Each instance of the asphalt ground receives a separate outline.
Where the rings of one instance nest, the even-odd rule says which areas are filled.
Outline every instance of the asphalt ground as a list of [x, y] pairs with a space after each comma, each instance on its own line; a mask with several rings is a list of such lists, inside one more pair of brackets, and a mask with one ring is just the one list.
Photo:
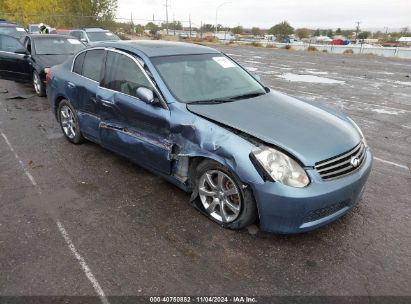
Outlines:
[[[9, 90], [0, 96], [0, 296], [41, 295], [81, 295], [100, 296], [103, 302], [107, 295], [341, 295], [365, 296], [411, 295], [410, 238], [411, 172], [411, 61], [371, 56], [350, 56], [246, 47], [226, 47], [219, 48], [261, 76], [264, 84], [297, 97], [315, 101], [346, 112], [360, 125], [376, 158], [361, 204], [340, 220], [312, 232], [295, 235], [277, 235], [250, 230], [232, 231], [220, 228], [189, 205], [189, 195], [136, 165], [92, 143], [75, 146], [65, 140], [45, 98], [7, 99], [12, 96], [35, 93], [29, 85], [0, 80], [0, 88]], [[289, 81], [280, 77], [292, 77], [286, 73], [310, 75], [342, 81], [334, 84]]]

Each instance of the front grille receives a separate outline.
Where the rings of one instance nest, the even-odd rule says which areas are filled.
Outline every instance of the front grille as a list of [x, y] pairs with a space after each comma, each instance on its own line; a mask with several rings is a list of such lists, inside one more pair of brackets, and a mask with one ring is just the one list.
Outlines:
[[335, 204], [334, 204], [327, 207], [315, 210], [310, 212], [306, 215], [304, 219], [304, 223], [315, 221], [335, 213], [340, 210], [347, 206], [347, 202], [340, 202]]
[[362, 164], [365, 158], [366, 152], [365, 146], [363, 142], [360, 142], [359, 144], [349, 151], [336, 156], [316, 163], [315, 168], [323, 180], [328, 180], [340, 177], [348, 174], [358, 169]]

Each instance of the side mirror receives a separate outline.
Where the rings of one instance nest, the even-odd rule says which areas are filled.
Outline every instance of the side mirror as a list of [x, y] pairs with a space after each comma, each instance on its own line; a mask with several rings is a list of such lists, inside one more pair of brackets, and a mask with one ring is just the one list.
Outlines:
[[80, 41], [84, 43], [87, 43], [87, 39], [85, 38], [81, 38]]
[[20, 48], [16, 50], [15, 49], [14, 53], [19, 54], [28, 55], [28, 53], [27, 49], [23, 48]]
[[155, 100], [154, 99], [154, 95], [152, 91], [151, 90], [144, 87], [139, 87], [136, 91], [136, 96], [143, 101], [148, 104], [153, 104]]

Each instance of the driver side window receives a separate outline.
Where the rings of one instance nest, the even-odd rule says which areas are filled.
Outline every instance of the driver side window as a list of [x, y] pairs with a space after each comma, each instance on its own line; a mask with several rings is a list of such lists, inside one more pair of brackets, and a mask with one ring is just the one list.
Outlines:
[[113, 52], [108, 52], [107, 57], [106, 64], [106, 68], [103, 87], [132, 96], [137, 97], [136, 94], [137, 88], [144, 87], [152, 90], [152, 86], [144, 74], [134, 61], [130, 58], [122, 54], [117, 53]]

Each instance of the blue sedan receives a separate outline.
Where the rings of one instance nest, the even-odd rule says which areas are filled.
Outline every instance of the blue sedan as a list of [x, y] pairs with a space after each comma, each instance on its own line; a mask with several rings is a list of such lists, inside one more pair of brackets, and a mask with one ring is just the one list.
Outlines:
[[225, 228], [240, 229], [258, 221], [262, 230], [283, 233], [296, 233], [311, 230], [335, 220], [348, 212], [361, 198], [372, 164], [371, 152], [359, 127], [346, 115], [314, 104], [301, 101], [268, 88], [228, 56], [212, 48], [192, 44], [158, 41], [105, 42], [82, 51], [73, 58], [49, 71], [47, 93], [50, 104], [66, 138], [73, 144], [79, 144], [86, 140], [92, 141], [129, 159], [168, 180], [185, 191], [190, 192], [192, 204], [212, 220]]

